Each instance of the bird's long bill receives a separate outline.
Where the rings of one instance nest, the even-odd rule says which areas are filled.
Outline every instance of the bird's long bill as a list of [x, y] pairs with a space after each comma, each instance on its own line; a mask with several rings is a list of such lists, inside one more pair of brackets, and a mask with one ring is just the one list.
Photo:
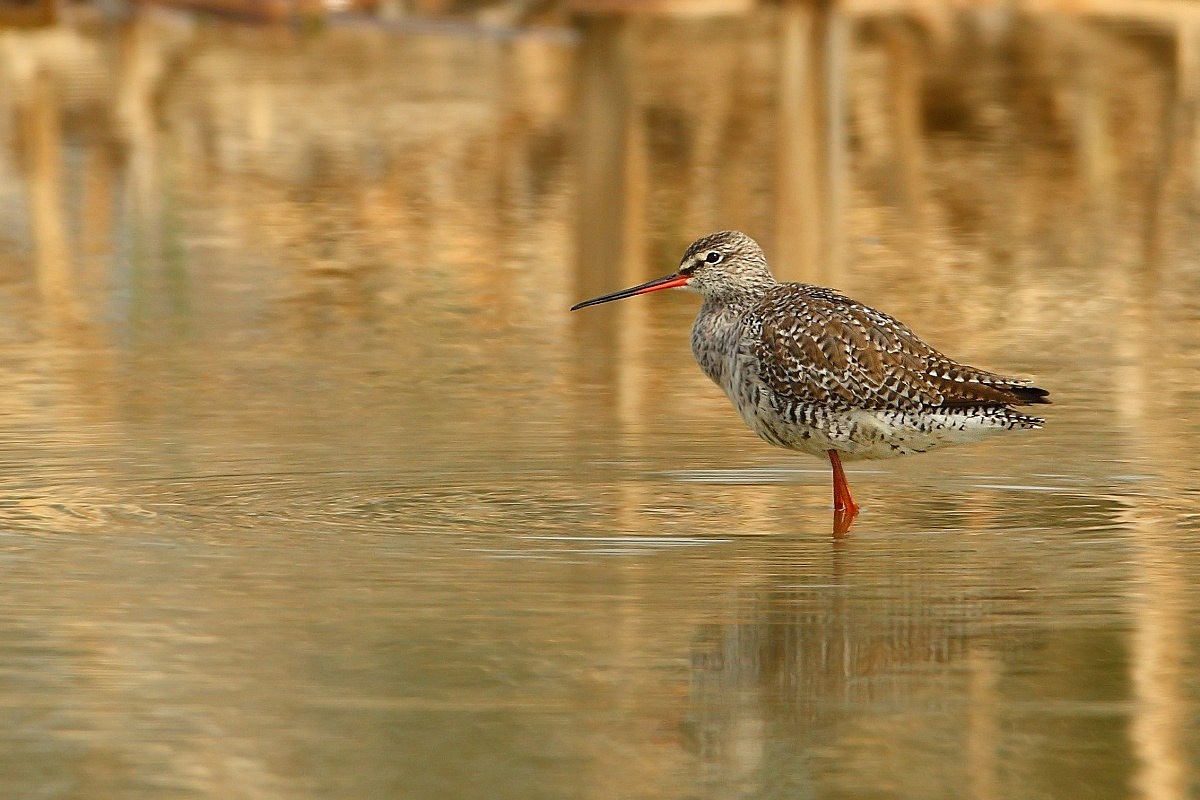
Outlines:
[[570, 309], [574, 311], [586, 307], [656, 291], [684, 286], [690, 277], [675, 273], [670, 275], [650, 281], [646, 283], [581, 302], [575, 305]]

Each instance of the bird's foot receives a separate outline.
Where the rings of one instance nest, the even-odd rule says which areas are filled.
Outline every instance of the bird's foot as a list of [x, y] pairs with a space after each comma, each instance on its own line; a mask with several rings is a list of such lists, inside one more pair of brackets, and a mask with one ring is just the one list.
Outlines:
[[841, 462], [836, 450], [831, 449], [827, 451], [833, 471], [834, 535], [839, 536], [844, 535], [859, 512], [859, 508], [853, 499]]
[[833, 515], [833, 534], [835, 538], [841, 538], [847, 535], [854, 521], [858, 514], [858, 507], [853, 505], [848, 508], [835, 509]]

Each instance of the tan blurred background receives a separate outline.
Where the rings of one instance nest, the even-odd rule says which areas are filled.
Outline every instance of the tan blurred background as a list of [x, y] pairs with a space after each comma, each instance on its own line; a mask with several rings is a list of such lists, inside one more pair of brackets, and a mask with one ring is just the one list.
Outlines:
[[[1200, 4], [1178, 0], [970, 0], [470, 2], [0, 2], [0, 697], [0, 797], [622, 797], [1187, 798], [1198, 793], [1199, 467], [1196, 375], [1200, 338]], [[830, 540], [826, 466], [758, 443], [693, 364], [686, 342], [695, 299], [675, 292], [570, 315], [572, 302], [670, 272], [691, 238], [732, 226], [759, 238], [781, 277], [831, 284], [903, 319], [934, 344], [966, 362], [1035, 378], [1054, 393], [1044, 432], [850, 471], [864, 513], [848, 541]]]

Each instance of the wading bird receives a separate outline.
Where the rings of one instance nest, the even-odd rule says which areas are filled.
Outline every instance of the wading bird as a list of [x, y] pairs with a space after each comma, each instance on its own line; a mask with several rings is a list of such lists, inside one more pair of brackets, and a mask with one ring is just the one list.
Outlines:
[[1047, 391], [1024, 382], [958, 363], [926, 344], [900, 321], [828, 288], [775, 280], [759, 243], [741, 232], [721, 230], [691, 243], [674, 274], [576, 304], [572, 310], [670, 288], [686, 288], [699, 293], [703, 301], [691, 333], [692, 352], [704, 373], [723, 389], [749, 428], [770, 444], [828, 458], [833, 470], [834, 533], [845, 533], [858, 511], [843, 470], [842, 460], [889, 458], [977, 440], [1009, 430], [1039, 428], [1045, 420], [1018, 412], [1012, 407], [1049, 402]]

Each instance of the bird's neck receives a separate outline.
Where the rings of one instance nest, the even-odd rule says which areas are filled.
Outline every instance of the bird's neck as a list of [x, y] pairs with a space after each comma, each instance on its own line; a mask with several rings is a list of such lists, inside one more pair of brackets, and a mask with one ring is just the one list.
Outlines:
[[751, 280], [743, 280], [731, 285], [711, 287], [704, 295], [703, 308], [711, 314], [719, 311], [741, 313], [749, 310], [773, 288], [779, 284], [769, 273]]
[[733, 373], [729, 356], [737, 353], [737, 345], [748, 318], [752, 317], [752, 310], [776, 283], [768, 274], [766, 281], [749, 283], [743, 282], [714, 291], [709, 286], [693, 326], [691, 342], [694, 355], [705, 373], [728, 393], [732, 391]]

